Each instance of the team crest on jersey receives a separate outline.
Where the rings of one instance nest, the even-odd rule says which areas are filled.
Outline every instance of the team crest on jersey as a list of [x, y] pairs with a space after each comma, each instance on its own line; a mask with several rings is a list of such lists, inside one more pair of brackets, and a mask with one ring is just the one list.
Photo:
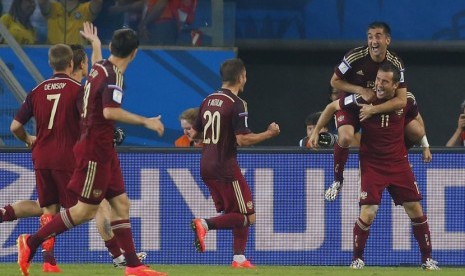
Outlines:
[[402, 109], [395, 111], [396, 113], [396, 115], [401, 116], [403, 113], [403, 109]]
[[342, 116], [338, 116], [337, 119], [338, 122], [342, 122], [345, 118], [344, 115], [340, 115]]
[[363, 191], [361, 191], [359, 197], [359, 198], [363, 200], [367, 198], [367, 192]]
[[95, 198], [99, 198], [101, 196], [102, 192], [102, 190], [98, 189], [94, 189], [92, 192], [93, 197]]
[[253, 209], [253, 202], [252, 201], [248, 201], [247, 204], [247, 208], [249, 209]]

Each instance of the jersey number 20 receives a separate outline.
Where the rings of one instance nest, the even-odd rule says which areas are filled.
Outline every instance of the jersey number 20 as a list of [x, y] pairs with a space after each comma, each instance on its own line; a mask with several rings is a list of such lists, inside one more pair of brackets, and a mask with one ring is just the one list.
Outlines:
[[[203, 143], [206, 144], [211, 144], [209, 143], [217, 144], [219, 140], [220, 134], [220, 114], [218, 111], [212, 112], [207, 110], [203, 115], [203, 118], [207, 120], [207, 121], [204, 128], [204, 132]], [[207, 137], [207, 132], [211, 132], [211, 137]], [[209, 128], [211, 128], [211, 131], [209, 131]]]

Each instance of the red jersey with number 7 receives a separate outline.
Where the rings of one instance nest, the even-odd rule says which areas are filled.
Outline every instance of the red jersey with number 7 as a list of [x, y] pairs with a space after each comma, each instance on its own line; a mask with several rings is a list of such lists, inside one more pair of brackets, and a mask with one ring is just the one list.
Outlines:
[[15, 120], [24, 125], [33, 117], [36, 119], [36, 133], [37, 139], [32, 149], [32, 158], [35, 169], [73, 170], [75, 166], [75, 161], [73, 153], [73, 147], [79, 137], [79, 125], [80, 115], [78, 109], [78, 103], [80, 103], [82, 95], [82, 87], [80, 83], [74, 80], [65, 74], [55, 74], [53, 77], [44, 81], [34, 88], [28, 95], [15, 116]]

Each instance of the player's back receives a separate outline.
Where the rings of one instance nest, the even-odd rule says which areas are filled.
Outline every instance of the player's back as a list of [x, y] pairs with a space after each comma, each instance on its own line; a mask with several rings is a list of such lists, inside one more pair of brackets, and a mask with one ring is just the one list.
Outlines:
[[104, 107], [120, 107], [123, 93], [122, 91], [123, 83], [123, 74], [119, 71], [117, 67], [107, 60], [103, 60], [94, 64], [89, 74], [88, 80], [85, 85], [84, 90], [84, 94], [81, 115], [82, 119], [81, 123], [82, 127], [81, 136], [79, 143], [84, 142], [87, 154], [95, 155], [98, 158], [108, 159], [103, 152], [113, 151], [113, 132], [115, 125], [114, 121], [106, 119], [103, 114]]
[[35, 167], [39, 169], [64, 169], [69, 170], [74, 168], [74, 160], [72, 150], [75, 143], [79, 137], [79, 123], [80, 117], [77, 105], [82, 94], [82, 85], [64, 74], [56, 74], [51, 78], [43, 82], [33, 89], [26, 100], [31, 102], [32, 114], [36, 121], [36, 131], [37, 139], [33, 149], [32, 155]]
[[203, 143], [201, 165], [201, 174], [203, 178], [228, 180], [234, 177], [234, 168], [238, 166], [236, 158], [237, 152], [236, 140], [237, 126], [237, 117], [245, 111], [245, 102], [228, 90], [223, 89], [208, 96], [203, 102], [200, 108], [199, 117], [195, 129], [197, 129], [200, 122], [203, 133]]

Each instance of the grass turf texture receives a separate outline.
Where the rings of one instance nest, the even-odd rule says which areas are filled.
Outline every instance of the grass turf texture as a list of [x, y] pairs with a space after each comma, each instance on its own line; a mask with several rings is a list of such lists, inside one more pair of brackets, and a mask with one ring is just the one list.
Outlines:
[[[433, 276], [461, 276], [465, 275], [465, 267], [446, 267], [439, 271], [424, 271], [416, 267], [366, 267], [362, 270], [353, 270], [347, 267], [335, 266], [259, 266], [255, 269], [233, 269], [227, 266], [195, 265], [151, 265], [152, 268], [159, 271], [168, 272], [170, 276], [190, 276], [195, 275], [208, 276], [219, 275], [223, 276], [228, 275], [239, 275], [243, 276], [250, 275], [282, 276], [299, 275], [316, 275], [320, 276], [335, 275], [353, 276], [351, 275], [364, 276], [420, 276], [424, 275]], [[120, 268], [115, 268], [108, 264], [58, 264], [63, 272], [58, 274], [44, 273], [41, 270], [41, 264], [37, 264], [33, 263], [29, 271], [31, 276], [40, 275], [80, 276], [101, 275], [124, 275], [124, 270]], [[0, 275], [5, 276], [16, 276], [21, 275], [17, 264], [13, 263], [0, 263]]]

